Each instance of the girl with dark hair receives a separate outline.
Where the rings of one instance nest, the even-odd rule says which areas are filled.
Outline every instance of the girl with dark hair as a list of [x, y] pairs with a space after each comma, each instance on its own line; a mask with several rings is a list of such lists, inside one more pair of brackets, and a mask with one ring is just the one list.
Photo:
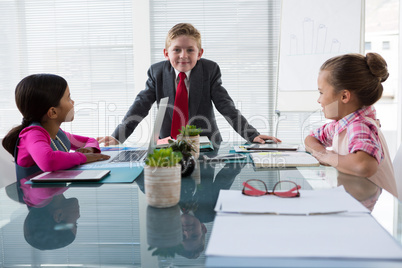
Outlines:
[[[77, 221], [80, 216], [79, 203], [77, 198], [67, 198], [62, 194], [58, 194], [50, 198], [50, 203], [43, 207], [29, 207], [29, 212], [24, 222], [24, 237], [29, 244], [34, 247], [41, 250], [49, 250], [62, 248], [71, 244], [75, 239], [77, 232]], [[51, 188], [42, 188], [45, 189], [53, 189]]]
[[[378, 191], [385, 189], [397, 197], [396, 184], [392, 164], [385, 139], [379, 127], [379, 122], [376, 118], [376, 111], [372, 105], [381, 98], [383, 90], [382, 84], [389, 76], [385, 60], [378, 53], [369, 53], [365, 56], [358, 54], [348, 54], [335, 57], [328, 60], [321, 66], [318, 79], [318, 89], [320, 94], [318, 101], [322, 106], [325, 117], [334, 120], [314, 131], [305, 140], [306, 150], [310, 152], [323, 164], [334, 166], [341, 172], [367, 178], [379, 187]], [[326, 150], [330, 146], [334, 150]]]
[[[51, 74], [35, 74], [24, 78], [17, 86], [15, 92], [16, 105], [23, 116], [22, 123], [18, 126], [13, 128], [4, 138], [2, 142], [3, 146], [8, 152], [14, 156], [15, 160], [17, 175], [17, 180], [33, 174], [39, 171], [51, 171], [70, 168], [77, 165], [85, 163], [108, 159], [110, 157], [100, 153], [99, 144], [95, 139], [71, 134], [60, 129], [61, 122], [71, 122], [74, 118], [74, 102], [70, 96], [70, 91], [66, 80], [59, 76]], [[75, 150], [75, 152], [70, 152], [70, 149]]]
[[24, 178], [19, 181], [19, 186], [22, 199], [28, 207], [29, 212], [24, 222], [24, 236], [27, 242], [32, 246], [41, 250], [48, 250], [62, 248], [72, 243], [75, 239], [77, 232], [77, 222], [80, 217], [80, 212], [79, 203], [77, 198], [65, 198], [64, 193], [69, 187], [50, 187], [38, 188], [24, 183], [28, 180]]

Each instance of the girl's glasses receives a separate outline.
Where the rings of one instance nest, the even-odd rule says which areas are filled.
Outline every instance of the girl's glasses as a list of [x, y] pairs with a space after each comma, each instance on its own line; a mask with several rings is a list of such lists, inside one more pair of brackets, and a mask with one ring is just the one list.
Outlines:
[[299, 188], [300, 190], [301, 186], [292, 181], [280, 181], [275, 184], [272, 191], [273, 192], [269, 192], [266, 185], [263, 181], [256, 179], [250, 179], [243, 183], [243, 187], [242, 194], [251, 196], [274, 195], [285, 198], [300, 197]]

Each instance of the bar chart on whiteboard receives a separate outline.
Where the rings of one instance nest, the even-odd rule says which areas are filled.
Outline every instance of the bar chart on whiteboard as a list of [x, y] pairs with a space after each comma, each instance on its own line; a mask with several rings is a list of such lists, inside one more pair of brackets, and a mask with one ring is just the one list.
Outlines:
[[[291, 92], [294, 99], [300, 100], [301, 98], [295, 98], [295, 92], [317, 91], [317, 79], [320, 66], [328, 59], [334, 56], [349, 53], [359, 53], [361, 48], [362, 10], [362, 0], [282, 0], [280, 47], [278, 78], [278, 104], [282, 101], [286, 101], [286, 105], [289, 106], [289, 100], [287, 92]], [[309, 106], [309, 102], [305, 101], [303, 97], [304, 105]], [[316, 102], [318, 95], [311, 101]]]

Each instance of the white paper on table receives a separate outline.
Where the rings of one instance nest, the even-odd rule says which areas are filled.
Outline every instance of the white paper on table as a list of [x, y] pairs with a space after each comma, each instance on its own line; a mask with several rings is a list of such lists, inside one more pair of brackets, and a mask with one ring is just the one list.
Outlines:
[[355, 212], [370, 213], [370, 211], [345, 191], [343, 185], [336, 188], [317, 190], [300, 190], [300, 197], [292, 198], [283, 198], [273, 195], [267, 195], [256, 197], [243, 195], [241, 191], [231, 190], [220, 190], [219, 196], [215, 208], [218, 213], [239, 213], [284, 214], [307, 215], [348, 212]]
[[402, 248], [375, 220], [370, 214], [349, 214], [344, 214], [312, 216], [262, 215], [218, 215], [215, 219], [213, 228], [206, 252], [206, 256], [243, 257], [251, 257], [250, 261], [257, 257], [279, 258], [284, 257], [331, 258], [378, 259], [395, 260], [402, 261]]
[[199, 139], [200, 144], [209, 144], [210, 142], [209, 138], [207, 137], [209, 136], [200, 136]]

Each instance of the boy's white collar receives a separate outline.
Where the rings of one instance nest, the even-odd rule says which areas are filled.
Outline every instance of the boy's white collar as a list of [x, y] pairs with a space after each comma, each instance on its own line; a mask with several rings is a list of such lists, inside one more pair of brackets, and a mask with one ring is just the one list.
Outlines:
[[[177, 81], [178, 76], [180, 72], [181, 71], [179, 71], [175, 69], [174, 68], [175, 72], [175, 77]], [[191, 70], [190, 70], [186, 72], [185, 72], [187, 79], [189, 79], [191, 72]]]

